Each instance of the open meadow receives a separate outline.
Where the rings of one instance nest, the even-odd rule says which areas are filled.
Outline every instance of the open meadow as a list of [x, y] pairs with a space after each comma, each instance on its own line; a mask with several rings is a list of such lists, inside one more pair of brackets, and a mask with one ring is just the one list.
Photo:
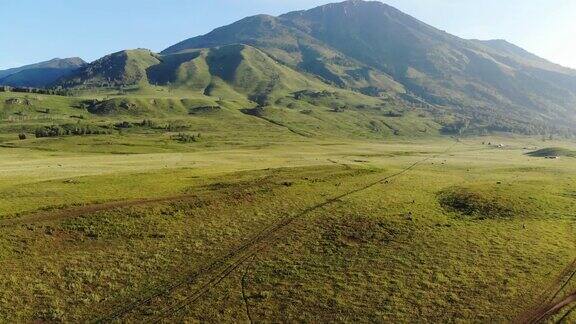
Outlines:
[[[22, 323], [576, 323], [576, 70], [550, 61], [553, 57], [574, 61], [574, 0], [493, 1], [389, 1], [426, 19], [427, 23], [378, 0], [306, 1], [144, 1], [41, 1], [7, 0], [1, 5], [0, 96], [0, 323]], [[525, 49], [503, 39], [483, 40], [491, 34], [522, 43]]]
[[[516, 137], [447, 138], [385, 141], [323, 140], [306, 139], [266, 144], [246, 143], [231, 148], [227, 145], [200, 148], [190, 143], [177, 148], [158, 145], [157, 153], [120, 153], [116, 151], [78, 152], [73, 148], [116, 139], [96, 136], [56, 139], [46, 147], [66, 144], [68, 149], [52, 150], [35, 148], [44, 140], [6, 141], [0, 148], [0, 321], [56, 321], [73, 322], [100, 321], [156, 322], [189, 321], [229, 322], [238, 321], [313, 321], [320, 319], [337, 322], [410, 321], [512, 321], [528, 315], [548, 298], [560, 299], [576, 288], [573, 277], [576, 239], [576, 164], [572, 158], [548, 159], [525, 154], [545, 146], [576, 148], [576, 143], [566, 141], [546, 142], [536, 138]], [[120, 139], [131, 144], [127, 149], [137, 151], [148, 146], [135, 135]], [[576, 320], [575, 314], [564, 310], [554, 319]]]

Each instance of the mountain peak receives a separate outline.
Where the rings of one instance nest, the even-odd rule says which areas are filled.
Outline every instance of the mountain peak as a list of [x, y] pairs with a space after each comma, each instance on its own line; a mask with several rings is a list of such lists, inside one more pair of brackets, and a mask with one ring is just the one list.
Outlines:
[[393, 7], [379, 1], [351, 0], [341, 2], [337, 3], [332, 3], [316, 7], [308, 10], [304, 10], [292, 12], [279, 16], [282, 17], [286, 17], [295, 16], [307, 13], [322, 12], [327, 12], [331, 11], [336, 12], [340, 12], [346, 15], [355, 11], [373, 10], [377, 10], [379, 12], [385, 11], [398, 13], [402, 13], [402, 12]]
[[359, 7], [363, 6], [367, 7], [374, 6], [378, 6], [384, 8], [394, 8], [382, 2], [378, 1], [356, 0], [347, 0], [337, 3], [335, 3], [324, 5], [317, 8], [328, 7]]

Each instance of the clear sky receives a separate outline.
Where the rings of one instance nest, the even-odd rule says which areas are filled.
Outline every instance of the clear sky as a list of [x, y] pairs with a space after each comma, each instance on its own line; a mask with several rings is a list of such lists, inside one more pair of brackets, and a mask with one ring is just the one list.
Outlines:
[[[334, 1], [325, 0], [111, 0], [0, 0], [0, 69], [18, 66], [58, 57], [69, 57], [78, 56], [90, 61], [115, 51], [132, 48], [147, 48], [158, 51], [187, 38], [208, 32], [214, 28], [231, 23], [246, 16], [262, 13], [276, 15], [294, 10], [306, 9]], [[501, 38], [512, 42], [536, 54], [563, 65], [576, 68], [576, 0], [386, 0], [385, 2], [427, 23], [461, 37], [485, 39]]]

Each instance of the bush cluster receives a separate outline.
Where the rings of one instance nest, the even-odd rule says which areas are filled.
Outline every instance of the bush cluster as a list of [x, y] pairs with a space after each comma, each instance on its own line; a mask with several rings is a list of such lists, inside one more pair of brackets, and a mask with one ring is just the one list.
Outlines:
[[101, 135], [110, 134], [110, 131], [97, 126], [91, 125], [69, 124], [63, 125], [56, 125], [46, 126], [39, 128], [35, 129], [35, 134], [36, 138], [51, 137], [71, 136], [94, 135]]
[[127, 121], [125, 121], [118, 123], [114, 124], [114, 127], [118, 129], [123, 129], [132, 128], [134, 125], [131, 123]]
[[198, 142], [201, 136], [201, 134], [200, 133], [196, 134], [180, 133], [176, 134], [178, 135], [174, 135], [173, 134], [172, 139], [181, 143], [189, 143]]
[[0, 86], [0, 92], [5, 92], [28, 93], [40, 94], [51, 95], [56, 95], [67, 96], [71, 95], [71, 92], [66, 90], [60, 89], [44, 89], [25, 87], [16, 87], [4, 86]]
[[147, 128], [158, 130], [164, 130], [172, 132], [180, 131], [188, 129], [190, 127], [186, 123], [177, 121], [163, 123], [159, 123], [152, 120], [146, 119], [139, 122], [134, 122], [124, 121], [114, 124], [115, 129], [127, 129], [136, 127]]

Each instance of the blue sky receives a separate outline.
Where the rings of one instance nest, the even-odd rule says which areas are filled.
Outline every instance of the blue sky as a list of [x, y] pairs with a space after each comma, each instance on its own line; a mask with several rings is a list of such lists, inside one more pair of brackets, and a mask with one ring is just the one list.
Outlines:
[[[181, 40], [208, 32], [214, 28], [233, 22], [246, 16], [261, 13], [276, 15], [294, 10], [305, 9], [335, 1], [323, 0], [111, 0], [0, 0], [0, 69], [18, 66], [58, 57], [78, 56], [90, 61], [112, 52], [129, 48], [146, 48], [159, 51]], [[503, 38], [557, 63], [576, 68], [576, 0], [386, 0], [385, 2], [427, 23], [461, 37], [485, 39]]]

